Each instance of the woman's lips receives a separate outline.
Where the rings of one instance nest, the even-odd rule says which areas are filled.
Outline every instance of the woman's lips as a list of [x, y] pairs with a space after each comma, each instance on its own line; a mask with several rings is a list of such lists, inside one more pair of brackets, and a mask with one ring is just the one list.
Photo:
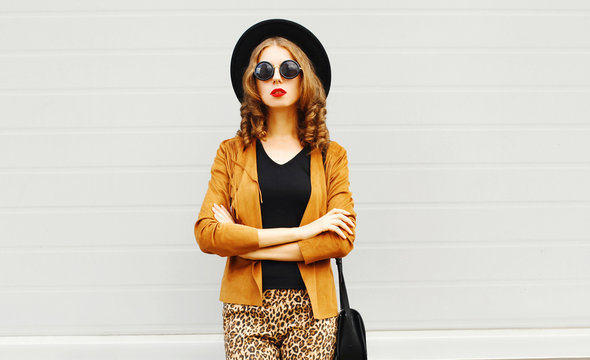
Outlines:
[[286, 94], [286, 91], [280, 88], [277, 88], [273, 90], [272, 89], [271, 96], [278, 97], [282, 96]]

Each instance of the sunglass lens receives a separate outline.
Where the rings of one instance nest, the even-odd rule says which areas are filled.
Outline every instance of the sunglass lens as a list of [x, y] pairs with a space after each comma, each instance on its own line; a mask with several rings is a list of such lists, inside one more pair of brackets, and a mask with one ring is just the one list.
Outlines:
[[270, 79], [273, 75], [274, 73], [274, 69], [271, 64], [270, 64], [266, 62], [261, 62], [256, 66], [254, 74], [256, 78], [257, 78], [261, 80], [266, 80]]
[[300, 70], [299, 66], [295, 61], [291, 60], [286, 60], [281, 64], [280, 68], [280, 72], [283, 76], [284, 77], [289, 79], [294, 78], [299, 74], [299, 70]]

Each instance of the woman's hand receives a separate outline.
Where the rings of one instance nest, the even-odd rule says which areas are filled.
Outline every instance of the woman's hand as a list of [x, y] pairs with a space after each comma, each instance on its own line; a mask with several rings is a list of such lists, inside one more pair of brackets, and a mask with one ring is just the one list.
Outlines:
[[226, 208], [222, 205], [218, 205], [214, 203], [212, 210], [213, 210], [215, 219], [219, 221], [221, 223], [235, 223], [232, 216]]
[[341, 228], [347, 231], [351, 234], [353, 234], [352, 230], [350, 229], [348, 225], [355, 227], [354, 222], [346, 216], [350, 214], [349, 212], [343, 209], [334, 208], [323, 216], [310, 223], [299, 228], [303, 239], [307, 239], [327, 230], [336, 232], [344, 239], [346, 239], [346, 235]]

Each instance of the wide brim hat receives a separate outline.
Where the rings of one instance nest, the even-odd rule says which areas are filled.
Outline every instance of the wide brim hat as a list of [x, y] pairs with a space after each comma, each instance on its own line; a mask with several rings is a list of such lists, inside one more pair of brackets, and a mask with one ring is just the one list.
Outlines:
[[253, 50], [264, 40], [270, 37], [279, 36], [287, 39], [298, 45], [309, 58], [313, 65], [316, 74], [319, 78], [324, 88], [327, 97], [330, 88], [331, 78], [331, 69], [328, 56], [323, 46], [317, 37], [309, 30], [303, 26], [295, 22], [284, 19], [269, 19], [257, 23], [253, 25], [243, 33], [237, 42], [234, 48], [230, 64], [230, 72], [233, 89], [239, 101], [243, 102], [243, 92], [242, 81], [243, 75], [248, 65]]

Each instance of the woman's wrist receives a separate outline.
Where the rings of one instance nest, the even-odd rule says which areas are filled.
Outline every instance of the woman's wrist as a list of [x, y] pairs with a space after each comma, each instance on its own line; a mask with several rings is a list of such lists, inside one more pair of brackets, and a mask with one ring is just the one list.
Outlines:
[[310, 237], [312, 237], [308, 235], [308, 230], [309, 226], [308, 224], [296, 228], [296, 233], [297, 241], [302, 240], [304, 240]]
[[285, 244], [278, 245], [266, 248], [262, 248], [239, 256], [251, 260], [263, 260], [286, 261], [304, 261], [303, 256], [301, 252], [297, 243], [294, 242]]
[[291, 228], [277, 228], [257, 229], [259, 242], [259, 247], [262, 248], [295, 242], [304, 238], [301, 231], [299, 227], [293, 227]]

